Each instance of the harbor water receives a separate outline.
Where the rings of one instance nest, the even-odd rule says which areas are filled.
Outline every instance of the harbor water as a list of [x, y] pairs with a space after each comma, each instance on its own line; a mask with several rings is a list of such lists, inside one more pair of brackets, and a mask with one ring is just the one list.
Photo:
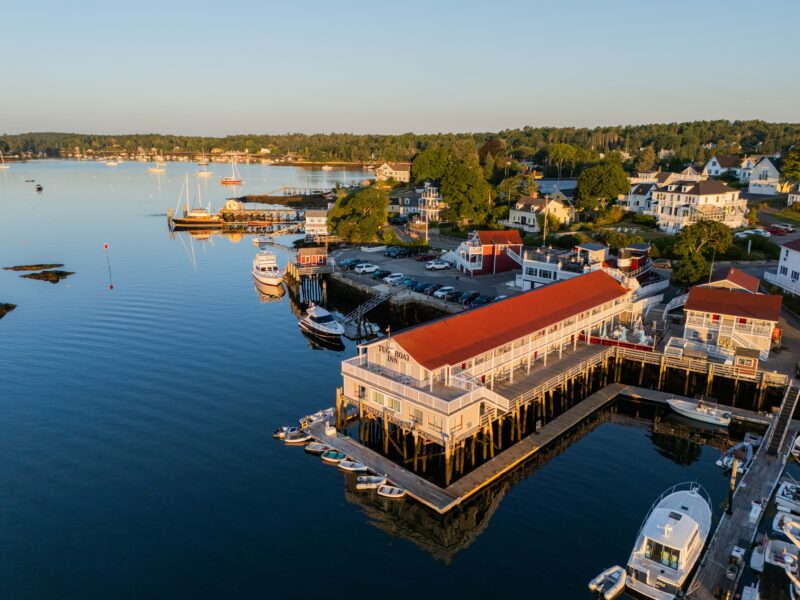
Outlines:
[[[112, 167], [96, 162], [42, 161], [15, 165], [0, 174], [0, 267], [59, 262], [73, 275], [56, 284], [21, 278], [19, 273], [0, 269], [0, 303], [18, 304], [0, 323], [0, 598], [104, 598], [337, 597], [373, 591], [386, 599], [412, 595], [471, 598], [498, 594], [530, 598], [589, 598], [586, 583], [604, 568], [627, 560], [638, 529], [653, 500], [667, 487], [687, 479], [702, 483], [715, 501], [715, 517], [723, 511], [728, 481], [715, 464], [725, 434], [700, 434], [662, 414], [654, 426], [654, 409], [621, 402], [599, 425], [556, 454], [491, 490], [444, 520], [405, 500], [398, 502], [359, 496], [346, 476], [300, 450], [272, 440], [272, 429], [334, 403], [341, 360], [357, 353], [349, 340], [341, 352], [316, 348], [300, 333], [290, 295], [265, 303], [249, 275], [255, 249], [247, 236], [169, 234], [165, 213], [176, 204], [185, 171], [194, 179], [194, 164], [169, 163], [164, 174], [148, 173], [146, 164], [131, 162]], [[213, 163], [214, 177], [199, 181], [203, 202], [219, 207], [227, 196], [267, 192], [285, 185], [318, 189], [362, 180], [369, 172], [240, 164], [243, 188], [223, 188], [218, 181], [231, 167]], [[277, 247], [279, 262], [287, 261], [288, 250]]]

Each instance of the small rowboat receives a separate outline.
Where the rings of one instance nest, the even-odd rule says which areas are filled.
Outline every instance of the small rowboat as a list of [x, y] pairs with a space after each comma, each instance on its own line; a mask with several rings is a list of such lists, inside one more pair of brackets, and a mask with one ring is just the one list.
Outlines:
[[729, 426], [732, 416], [730, 412], [723, 410], [717, 406], [700, 400], [696, 403], [672, 398], [667, 400], [667, 404], [676, 412], [682, 415], [701, 422], [722, 426]]
[[323, 461], [336, 464], [346, 459], [347, 458], [345, 454], [341, 452], [332, 449], [322, 453], [321, 457]]
[[312, 436], [310, 434], [303, 431], [295, 431], [286, 434], [284, 438], [284, 443], [288, 445], [296, 445], [305, 444], [312, 440]]
[[332, 449], [328, 445], [318, 442], [313, 442], [304, 447], [304, 449], [307, 453], [315, 455], [320, 455], [327, 451]]
[[625, 585], [626, 579], [626, 572], [621, 566], [616, 565], [607, 569], [591, 580], [588, 586], [590, 591], [595, 592], [606, 600], [610, 600], [620, 594]]
[[389, 485], [380, 485], [377, 489], [377, 494], [383, 497], [394, 499], [398, 499], [403, 497], [406, 493], [404, 489], [397, 487]]
[[297, 432], [299, 428], [295, 427], [291, 427], [283, 426], [276, 429], [273, 433], [273, 439], [279, 439], [283, 440], [287, 434]]
[[338, 463], [339, 468], [346, 471], [353, 472], [364, 472], [368, 471], [368, 467], [361, 463], [353, 461], [347, 460], [343, 460]]
[[364, 476], [358, 476], [356, 480], [356, 489], [361, 490], [365, 490], [376, 489], [380, 486], [386, 484], [386, 478], [381, 476], [371, 476], [368, 475]]
[[732, 469], [734, 458], [738, 460], [738, 471], [744, 473], [749, 467], [753, 459], [753, 448], [748, 442], [739, 442], [730, 448], [716, 461], [716, 465], [727, 471]]

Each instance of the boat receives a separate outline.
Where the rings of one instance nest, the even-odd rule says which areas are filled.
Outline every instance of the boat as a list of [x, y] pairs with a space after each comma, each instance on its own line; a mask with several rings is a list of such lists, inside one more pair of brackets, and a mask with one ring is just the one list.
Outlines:
[[[767, 565], [776, 566], [783, 569], [790, 578], [797, 579], [798, 555], [798, 548], [792, 543], [773, 539], [768, 542], [764, 554], [764, 565], [766, 570]], [[771, 596], [761, 596], [767, 598]], [[793, 597], [798, 597], [792, 594]]]
[[276, 257], [274, 253], [267, 251], [259, 251], [256, 255], [253, 261], [252, 274], [253, 278], [259, 283], [272, 286], [279, 286], [283, 280], [285, 270], [278, 266]]
[[779, 510], [800, 514], [800, 486], [793, 482], [784, 479], [779, 484], [778, 490], [775, 496], [775, 501]]
[[637, 535], [637, 539], [627, 564], [627, 587], [640, 594], [656, 600], [668, 600], [682, 594], [682, 589], [701, 555], [711, 528], [712, 512], [711, 501], [706, 491], [697, 483], [682, 483], [668, 489], [655, 501], [648, 513]]
[[730, 448], [716, 461], [716, 465], [727, 471], [732, 469], [734, 457], [739, 461], [737, 470], [743, 474], [749, 467], [753, 459], [753, 448], [748, 442], [739, 442]]
[[[199, 207], [191, 208], [190, 187], [188, 181], [188, 174], [185, 174], [185, 181], [178, 199], [178, 206], [185, 195], [185, 205], [183, 217], [171, 217], [170, 221], [173, 229], [180, 229], [199, 228], [203, 229], [220, 228], [223, 226], [223, 219], [217, 214], [212, 214], [210, 206], [206, 208]], [[199, 188], [198, 190], [198, 199], [199, 197]], [[177, 214], [177, 206], [175, 211]]]
[[120, 163], [118, 161], [114, 160], [109, 160], [104, 163], [108, 166], [116, 166]]
[[323, 443], [317, 442], [311, 442], [304, 448], [307, 453], [315, 455], [320, 455], [327, 451], [331, 450], [330, 446]]
[[333, 169], [334, 168], [330, 165], [323, 165], [321, 168], [322, 171], [332, 171]]
[[746, 432], [744, 436], [743, 441], [750, 444], [754, 448], [759, 448], [763, 440], [763, 436], [761, 435], [750, 432]]
[[2, 151], [0, 151], [0, 170], [6, 170], [10, 168], [10, 165], [6, 164], [3, 155]]
[[345, 454], [341, 452], [332, 449], [322, 453], [321, 457], [323, 461], [336, 464], [346, 459], [347, 458]]
[[299, 319], [298, 324], [301, 330], [311, 335], [324, 339], [338, 340], [344, 332], [344, 327], [325, 309], [312, 303], [309, 307], [304, 315]]
[[203, 150], [200, 158], [197, 162], [197, 164], [201, 166], [205, 166], [209, 164], [209, 162], [205, 154], [204, 150]]
[[680, 414], [698, 421], [723, 426], [729, 426], [731, 419], [731, 413], [722, 409], [715, 405], [707, 403], [700, 399], [697, 403], [673, 398], [667, 400], [668, 405], [676, 412]]
[[287, 434], [290, 434], [299, 431], [298, 427], [283, 426], [276, 429], [273, 433], [273, 439], [279, 439], [283, 440]]
[[791, 448], [790, 452], [795, 459], [800, 460], [800, 434], [798, 434], [795, 439]]
[[252, 238], [252, 242], [254, 246], [259, 246], [271, 244], [273, 242], [273, 238], [268, 235], [262, 234]]
[[287, 433], [284, 438], [284, 443], [288, 445], [294, 445], [305, 444], [309, 442], [312, 438], [310, 434], [301, 430], [291, 432]]
[[800, 539], [800, 517], [784, 510], [778, 510], [776, 513], [772, 523], [772, 531], [791, 540], [793, 539]]
[[347, 460], [343, 460], [338, 463], [339, 468], [346, 471], [353, 472], [368, 472], [368, 467], [361, 463], [354, 461]]
[[41, 192], [43, 191], [43, 187], [41, 184], [37, 184], [35, 187], [35, 191], [37, 192]]
[[616, 565], [605, 570], [596, 577], [590, 581], [588, 586], [589, 590], [598, 594], [607, 600], [611, 600], [621, 593], [625, 585], [626, 577], [626, 573], [623, 567]]
[[203, 163], [198, 163], [201, 167], [202, 168], [194, 173], [199, 177], [209, 177], [213, 175], [213, 172], [208, 170], [207, 167], [208, 162], [207, 161]]
[[163, 160], [163, 156], [159, 159], [156, 159], [154, 167], [148, 168], [148, 171], [154, 173], [161, 173], [165, 172], [165, 168], [166, 164]]
[[398, 499], [403, 497], [406, 494], [405, 489], [385, 484], [381, 485], [377, 488], [377, 494], [383, 497], [394, 499]]
[[223, 185], [240, 185], [242, 182], [237, 169], [236, 168], [236, 163], [235, 159], [231, 161], [232, 168], [232, 172], [231, 177], [225, 177], [221, 178], [220, 183]]
[[357, 477], [356, 482], [356, 490], [367, 490], [376, 489], [386, 483], [386, 478], [381, 476], [362, 475]]

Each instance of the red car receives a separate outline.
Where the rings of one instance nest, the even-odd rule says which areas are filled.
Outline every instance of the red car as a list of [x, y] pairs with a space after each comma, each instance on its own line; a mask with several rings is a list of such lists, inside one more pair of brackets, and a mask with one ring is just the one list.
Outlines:
[[770, 234], [775, 235], [782, 236], [780, 235], [785, 235], [789, 232], [784, 228], [779, 226], [772, 226], [767, 229], [767, 230]]

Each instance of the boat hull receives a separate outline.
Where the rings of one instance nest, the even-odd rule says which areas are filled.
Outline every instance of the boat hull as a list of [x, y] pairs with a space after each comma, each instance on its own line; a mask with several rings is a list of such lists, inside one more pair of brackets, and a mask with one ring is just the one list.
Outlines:
[[239, 185], [243, 182], [239, 179], [223, 179], [220, 181], [221, 185]]
[[301, 319], [298, 323], [300, 329], [307, 333], [309, 335], [323, 340], [332, 341], [340, 340], [342, 333], [328, 332], [312, 326], [306, 321]]
[[264, 285], [271, 286], [275, 287], [280, 286], [283, 281], [283, 273], [274, 276], [270, 276], [253, 272], [252, 275], [256, 282]]
[[202, 229], [221, 228], [224, 223], [220, 220], [203, 220], [179, 218], [173, 218], [171, 222], [172, 222], [173, 229]]
[[675, 412], [693, 420], [713, 425], [722, 426], [728, 426], [730, 422], [730, 417], [724, 417], [701, 413], [694, 409], [690, 403], [686, 406], [678, 401], [668, 400], [667, 403]]

